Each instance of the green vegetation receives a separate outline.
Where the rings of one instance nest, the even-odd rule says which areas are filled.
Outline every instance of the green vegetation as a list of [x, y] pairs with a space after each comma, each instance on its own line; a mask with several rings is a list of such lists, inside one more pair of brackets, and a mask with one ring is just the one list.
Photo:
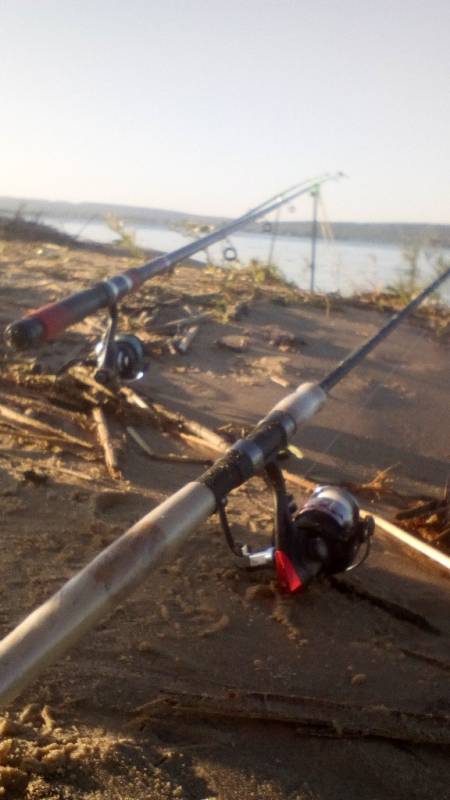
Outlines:
[[[425, 243], [418, 240], [411, 240], [405, 244], [402, 254], [403, 259], [407, 265], [401, 269], [397, 280], [386, 288], [386, 292], [405, 304], [411, 300], [429, 281], [429, 277], [423, 278], [423, 265], [428, 262], [434, 272], [438, 275], [448, 268], [448, 263], [442, 254], [436, 257], [427, 252], [427, 248]], [[436, 300], [439, 300], [440, 295], [439, 290], [431, 296]]]
[[140, 259], [144, 258], [144, 251], [136, 244], [136, 236], [134, 232], [125, 228], [122, 220], [112, 214], [107, 214], [104, 218], [106, 224], [118, 237], [118, 239], [114, 241], [114, 245], [127, 250], [133, 258]]

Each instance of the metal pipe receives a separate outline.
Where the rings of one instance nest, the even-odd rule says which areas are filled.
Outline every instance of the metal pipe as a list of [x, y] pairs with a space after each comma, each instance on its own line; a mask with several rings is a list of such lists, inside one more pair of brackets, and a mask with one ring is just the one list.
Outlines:
[[51, 598], [29, 616], [0, 643], [0, 703], [8, 703], [49, 664], [74, 643], [117, 603], [122, 601], [139, 584], [168, 549], [178, 544], [216, 509], [218, 503], [232, 490], [263, 469], [293, 435], [299, 425], [318, 411], [326, 399], [326, 392], [341, 380], [432, 291], [450, 275], [450, 268], [434, 281], [374, 336], [327, 376], [320, 384], [310, 383], [303, 384], [279, 402], [245, 439], [239, 440], [203, 475], [174, 494], [125, 533], [68, 582]]
[[341, 174], [331, 175], [327, 174], [311, 181], [295, 185], [255, 207], [238, 218], [207, 235], [169, 253], [155, 258], [145, 263], [139, 268], [133, 268], [122, 274], [96, 284], [92, 288], [75, 293], [64, 299], [43, 307], [12, 323], [5, 329], [5, 338], [8, 344], [15, 349], [26, 349], [54, 339], [70, 326], [101, 309], [113, 305], [128, 293], [136, 291], [147, 280], [157, 274], [168, 270], [178, 263], [226, 237], [234, 231], [300, 196], [311, 190], [311, 186], [317, 186], [329, 180], [338, 178]]

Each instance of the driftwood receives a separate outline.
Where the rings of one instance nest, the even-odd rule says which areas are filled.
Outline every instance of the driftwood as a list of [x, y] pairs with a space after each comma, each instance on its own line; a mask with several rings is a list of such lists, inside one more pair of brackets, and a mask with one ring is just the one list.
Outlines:
[[214, 446], [218, 450], [222, 452], [229, 447], [229, 443], [216, 433], [202, 424], [190, 419], [179, 413], [170, 411], [163, 406], [157, 403], [153, 403], [152, 407], [155, 412], [174, 427], [176, 431], [184, 431], [192, 434]]
[[[131, 403], [146, 411], [154, 422], [163, 419], [170, 422], [177, 430], [177, 435], [190, 446], [200, 448], [207, 447], [216, 455], [222, 455], [230, 446], [229, 442], [217, 433], [195, 421], [186, 418], [182, 415], [171, 411], [156, 403], [150, 405], [139, 395], [128, 387], [122, 387], [121, 391]], [[285, 477], [287, 481], [303, 489], [312, 490], [316, 487], [316, 483], [285, 471]]]
[[198, 314], [178, 319], [152, 328], [152, 332], [159, 334], [168, 334], [173, 332], [175, 333], [182, 328], [189, 326], [209, 318], [212, 318], [212, 312], [208, 311], [206, 312], [202, 312]]
[[153, 451], [147, 443], [141, 436], [135, 428], [131, 426], [127, 426], [126, 431], [135, 442], [146, 454], [149, 458], [155, 461], [178, 463], [193, 464], [203, 465], [212, 463], [207, 459], [192, 458], [187, 456], [172, 454], [164, 454]]
[[31, 396], [27, 394], [11, 394], [0, 392], [0, 402], [10, 409], [14, 404], [23, 408], [28, 409], [32, 408], [33, 410], [48, 416], [56, 416], [61, 419], [67, 421], [71, 424], [77, 426], [79, 421], [76, 417], [82, 417], [79, 411], [68, 410], [59, 406], [54, 405], [50, 398], [44, 396], [43, 400], [35, 396]]
[[54, 437], [62, 439], [72, 444], [85, 448], [92, 449], [92, 443], [67, 433], [61, 429], [35, 419], [31, 417], [16, 411], [0, 403], [0, 416], [4, 419], [13, 424], [30, 428], [39, 435], [47, 437]]
[[97, 485], [102, 484], [106, 486], [111, 485], [101, 478], [97, 476], [91, 475], [87, 472], [83, 473], [76, 470], [64, 467], [58, 464], [59, 465], [52, 465], [52, 471], [60, 473], [69, 475], [76, 478], [90, 483], [94, 483]]
[[424, 662], [441, 669], [447, 672], [450, 672], [450, 661], [446, 661], [436, 657], [432, 656], [427, 653], [424, 653], [407, 648], [400, 648], [405, 655]]
[[191, 446], [193, 449], [208, 450], [216, 457], [221, 455], [225, 452], [223, 448], [219, 448], [203, 438], [179, 431], [178, 434], [179, 438], [189, 446]]
[[245, 336], [231, 334], [223, 336], [216, 340], [215, 343], [218, 347], [238, 353], [244, 352], [248, 350], [249, 344], [249, 338]]
[[154, 700], [134, 710], [133, 723], [140, 723], [153, 716], [165, 716], [169, 713], [217, 718], [221, 717], [244, 721], [257, 720], [272, 723], [283, 723], [294, 725], [300, 735], [340, 738], [373, 737], [415, 743], [450, 745], [450, 715], [416, 713], [379, 704], [365, 706], [319, 698], [248, 691], [225, 687], [218, 693], [198, 693], [187, 691], [164, 691]]
[[120, 389], [120, 394], [125, 397], [128, 402], [146, 413], [144, 414], [155, 424], [160, 427], [161, 420], [157, 413], [153, 409], [151, 405], [129, 386], [122, 386]]
[[214, 304], [223, 297], [222, 292], [209, 292], [198, 294], [194, 294], [183, 292], [182, 297], [184, 302], [189, 302], [193, 304], [198, 306]]
[[107, 424], [106, 418], [103, 411], [100, 407], [93, 407], [92, 414], [99, 443], [103, 449], [106, 467], [111, 477], [116, 478], [121, 476], [118, 459], [118, 456], [110, 435]]
[[450, 510], [450, 505], [447, 504], [445, 500], [431, 500], [431, 501], [417, 505], [412, 508], [398, 512], [395, 518], [399, 521], [403, 521], [413, 519], [433, 513], [442, 513], [445, 511]]
[[[104, 395], [110, 399], [116, 400], [116, 394], [110, 389], [106, 386], [97, 382], [97, 381], [88, 374], [86, 370], [82, 369], [77, 369], [75, 373], [75, 377], [81, 382], [91, 389], [93, 389], [97, 392]], [[88, 395], [88, 399], [89, 399], [91, 403], [96, 402], [95, 399]]]
[[230, 446], [228, 442], [219, 435], [210, 429], [194, 420], [192, 420], [180, 415], [179, 421], [183, 429], [192, 435], [197, 437], [208, 444], [215, 448], [217, 452], [222, 453], [226, 451]]
[[218, 434], [205, 426], [193, 420], [186, 418], [181, 413], [173, 412], [158, 403], [149, 403], [129, 387], [122, 387], [121, 392], [130, 403], [145, 412], [152, 424], [161, 428], [167, 426], [182, 439], [193, 446], [202, 447], [207, 446], [217, 455], [223, 454], [230, 444]]
[[199, 329], [198, 324], [189, 328], [183, 337], [179, 338], [176, 342], [174, 342], [176, 348], [180, 353], [185, 354], [188, 350]]
[[289, 381], [282, 377], [278, 375], [274, 374], [270, 374], [269, 379], [273, 382], [283, 387], [284, 388], [288, 388], [290, 384], [289, 385]]

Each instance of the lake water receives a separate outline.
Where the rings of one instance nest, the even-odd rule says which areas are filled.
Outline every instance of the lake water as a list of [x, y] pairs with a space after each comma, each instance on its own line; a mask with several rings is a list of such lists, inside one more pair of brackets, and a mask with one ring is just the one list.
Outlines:
[[[317, 244], [315, 288], [321, 292], [338, 292], [344, 295], [366, 290], [380, 289], [398, 281], [408, 266], [400, 246], [376, 243], [320, 240]], [[225, 246], [231, 245], [236, 249], [240, 263], [246, 265], [252, 258], [266, 263], [272, 251], [272, 262], [278, 266], [287, 279], [304, 289], [309, 289], [310, 278], [311, 245], [309, 240], [297, 237], [280, 236], [274, 241], [271, 233], [257, 234], [238, 232], [228, 239], [209, 248], [209, 260], [218, 265], [224, 265], [223, 250]], [[168, 228], [130, 224], [124, 226], [134, 233], [137, 244], [145, 248], [167, 252], [187, 244], [191, 238]], [[42, 221], [70, 234], [101, 243], [111, 243], [118, 237], [102, 220], [86, 221], [47, 217]], [[422, 253], [419, 261], [422, 282], [432, 279], [438, 255], [449, 257], [450, 251], [427, 250]], [[445, 302], [450, 303], [450, 287], [448, 281], [439, 294]], [[205, 253], [201, 252], [194, 257], [200, 261], [206, 261]]]

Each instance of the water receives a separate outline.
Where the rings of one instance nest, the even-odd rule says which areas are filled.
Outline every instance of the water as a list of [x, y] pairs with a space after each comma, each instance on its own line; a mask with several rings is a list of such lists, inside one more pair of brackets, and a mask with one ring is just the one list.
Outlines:
[[[321, 241], [317, 242], [315, 289], [321, 292], [338, 292], [344, 296], [363, 291], [379, 290], [397, 282], [408, 267], [401, 247], [397, 245], [351, 241]], [[276, 239], [273, 251], [272, 262], [278, 266], [287, 279], [304, 289], [309, 289], [311, 249], [310, 241], [302, 238], [283, 236]], [[239, 262], [245, 266], [252, 258], [267, 264], [272, 244], [272, 233], [257, 234], [238, 232], [224, 242], [217, 243], [208, 249], [210, 262], [223, 265], [223, 248], [231, 244], [238, 253]], [[137, 244], [145, 248], [167, 252], [187, 244], [191, 238], [171, 229], [129, 223], [124, 227], [134, 233]], [[42, 221], [72, 235], [102, 243], [112, 243], [118, 236], [101, 220], [87, 221], [47, 217]], [[433, 278], [438, 257], [444, 255], [449, 258], [450, 250], [434, 249], [423, 251], [419, 259], [420, 281], [424, 283]], [[441, 289], [440, 298], [450, 305], [450, 287], [449, 282]], [[205, 252], [201, 252], [194, 257], [200, 261], [206, 262]]]

